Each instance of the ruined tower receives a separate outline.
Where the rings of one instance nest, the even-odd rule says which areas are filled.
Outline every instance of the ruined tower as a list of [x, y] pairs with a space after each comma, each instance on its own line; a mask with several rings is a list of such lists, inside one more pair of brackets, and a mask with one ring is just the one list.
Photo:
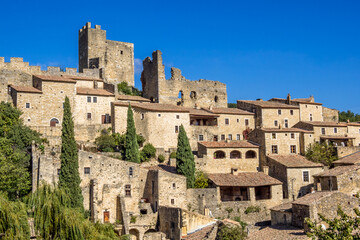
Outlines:
[[109, 40], [106, 39], [106, 31], [101, 29], [100, 25], [95, 25], [95, 28], [91, 28], [91, 23], [89, 22], [79, 30], [79, 71], [81, 72], [87, 68], [100, 70], [100, 75], [106, 82], [114, 84], [126, 81], [129, 85], [134, 86], [134, 47], [133, 43], [129, 43]]

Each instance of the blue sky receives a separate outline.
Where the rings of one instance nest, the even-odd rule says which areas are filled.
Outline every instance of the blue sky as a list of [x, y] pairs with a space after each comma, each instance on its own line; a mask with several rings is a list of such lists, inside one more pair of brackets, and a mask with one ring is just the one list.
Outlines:
[[91, 1], [2, 1], [0, 12], [1, 27], [0, 54], [8, 60], [11, 56], [22, 57], [32, 65], [53, 65], [67, 67], [77, 67], [78, 30], [88, 21], [102, 26], [107, 32], [108, 39], [135, 43], [135, 60], [137, 68], [135, 79], [136, 86], [140, 88], [141, 61], [157, 49], [162, 50], [167, 78], [170, 74], [170, 67], [179, 67], [186, 78], [196, 80], [200, 78], [222, 81], [228, 85], [228, 102], [234, 102], [238, 99], [247, 99], [285, 97], [289, 93], [294, 97], [307, 97], [313, 94], [316, 101], [324, 103], [324, 106], [360, 113], [359, 96], [360, 80], [360, 1], [224, 1]]

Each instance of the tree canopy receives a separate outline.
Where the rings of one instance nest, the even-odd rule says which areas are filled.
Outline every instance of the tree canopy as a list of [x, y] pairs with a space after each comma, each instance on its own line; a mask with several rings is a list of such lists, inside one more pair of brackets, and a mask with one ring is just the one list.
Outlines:
[[331, 166], [333, 162], [334, 161], [338, 159], [336, 154], [336, 150], [334, 146], [325, 142], [321, 143], [315, 142], [311, 144], [310, 144], [307, 149], [305, 155], [307, 159], [313, 162], [320, 163], [321, 163], [327, 166]]
[[345, 111], [339, 112], [339, 121], [342, 122], [347, 122], [349, 120], [351, 122], [359, 122], [360, 120], [360, 115], [358, 114], [356, 114], [349, 110], [348, 109], [345, 113]]
[[139, 144], [138, 146], [136, 131], [133, 115], [133, 113], [130, 103], [128, 107], [127, 120], [127, 126], [125, 144], [124, 143], [125, 149], [125, 160], [131, 162], [140, 163]]

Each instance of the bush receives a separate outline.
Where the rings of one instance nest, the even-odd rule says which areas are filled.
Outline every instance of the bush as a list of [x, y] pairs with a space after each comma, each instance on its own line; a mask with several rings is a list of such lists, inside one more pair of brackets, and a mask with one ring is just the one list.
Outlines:
[[224, 224], [222, 224], [219, 228], [217, 233], [216, 240], [242, 240], [246, 238], [247, 236], [246, 232], [245, 232], [243, 227], [235, 226], [228, 226]]
[[175, 159], [176, 157], [176, 152], [172, 152], [170, 155], [170, 158]]
[[151, 158], [155, 157], [156, 151], [155, 147], [151, 144], [150, 143], [146, 144], [140, 152], [140, 158], [141, 162], [143, 162], [147, 161]]
[[158, 161], [161, 163], [162, 163], [166, 160], [165, 159], [164, 155], [159, 155], [158, 157]]
[[249, 208], [248, 206], [244, 212], [246, 214], [257, 212], [260, 212], [260, 207], [258, 206], [249, 206]]
[[136, 223], [136, 221], [137, 217], [135, 216], [131, 216], [130, 223]]
[[201, 171], [197, 171], [195, 174], [195, 179], [194, 188], [207, 188], [208, 186], [208, 179], [207, 175], [203, 172]]
[[107, 134], [107, 131], [106, 133], [102, 132], [101, 136], [95, 139], [95, 144], [96, 142], [97, 148], [98, 150], [104, 152], [113, 152], [116, 147], [116, 145], [115, 140], [113, 136]]
[[125, 94], [126, 95], [132, 95], [132, 90], [130, 86], [129, 87], [127, 82], [122, 82], [117, 85], [118, 89], [118, 92], [121, 93]]

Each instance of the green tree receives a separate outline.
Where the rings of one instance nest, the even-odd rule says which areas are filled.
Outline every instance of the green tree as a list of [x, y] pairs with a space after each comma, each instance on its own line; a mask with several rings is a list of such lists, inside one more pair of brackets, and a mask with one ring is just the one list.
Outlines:
[[208, 186], [208, 178], [206, 174], [204, 172], [200, 171], [196, 171], [195, 175], [195, 179], [194, 188], [207, 188]]
[[241, 240], [246, 239], [247, 235], [245, 231], [245, 228], [241, 226], [229, 226], [225, 224], [220, 224], [219, 228], [217, 233], [216, 240]]
[[113, 152], [116, 147], [117, 147], [116, 142], [115, 135], [109, 135], [108, 131], [105, 129], [104, 129], [101, 131], [101, 135], [95, 139], [95, 142], [99, 151], [106, 152]]
[[64, 110], [62, 126], [62, 134], [61, 138], [62, 140], [60, 160], [61, 160], [61, 169], [59, 177], [59, 187], [63, 189], [68, 192], [71, 197], [71, 206], [76, 208], [83, 209], [83, 199], [82, 192], [80, 186], [81, 179], [80, 178], [79, 173], [78, 152], [74, 134], [74, 125], [72, 117], [70, 102], [67, 96], [64, 103]]
[[194, 156], [191, 149], [189, 142], [189, 140], [187, 136], [184, 128], [182, 124], [179, 130], [176, 157], [176, 168], [178, 173], [183, 175], [186, 176], [187, 182], [187, 188], [192, 188], [194, 187], [195, 179], [195, 167]]
[[334, 161], [338, 159], [336, 154], [336, 150], [334, 146], [325, 142], [321, 143], [315, 142], [311, 144], [310, 144], [307, 149], [305, 155], [307, 159], [313, 162], [320, 163], [321, 163], [327, 166], [331, 166], [333, 162]]
[[347, 122], [349, 120], [351, 122], [359, 122], [360, 120], [360, 116], [359, 114], [355, 114], [355, 113], [349, 110], [345, 111], [347, 112], [344, 111], [340, 112], [339, 115], [339, 121], [342, 122]]
[[140, 163], [139, 144], [138, 146], [136, 131], [135, 125], [133, 117], [133, 112], [130, 104], [129, 104], [127, 116], [127, 126], [125, 144], [124, 143], [125, 149], [125, 160], [131, 162]]
[[156, 154], [156, 150], [154, 146], [152, 144], [148, 143], [147, 143], [140, 152], [140, 158], [141, 162], [145, 162], [149, 160], [150, 158], [154, 158]]
[[325, 222], [327, 226], [325, 229], [322, 225], [308, 218], [305, 219], [305, 222], [310, 230], [306, 234], [313, 239], [338, 240], [349, 239], [360, 239], [360, 232], [358, 231], [360, 226], [360, 213], [359, 209], [354, 208], [355, 216], [349, 216], [343, 212], [343, 211], [339, 205], [337, 212], [337, 217], [333, 219], [326, 218], [324, 215], [319, 214], [321, 221]]
[[228, 108], [237, 108], [237, 103], [228, 103]]

